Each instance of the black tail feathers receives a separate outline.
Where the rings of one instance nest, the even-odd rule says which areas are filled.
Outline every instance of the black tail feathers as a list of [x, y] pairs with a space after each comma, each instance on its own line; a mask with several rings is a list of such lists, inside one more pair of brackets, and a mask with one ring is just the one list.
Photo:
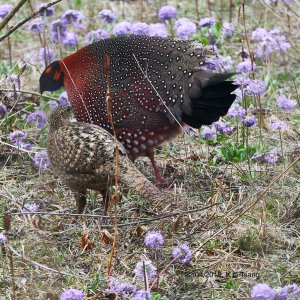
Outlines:
[[223, 81], [230, 76], [222, 76], [224, 77], [219, 79], [217, 75], [213, 80], [213, 83], [209, 80], [208, 84], [201, 91], [201, 95], [197, 97], [191, 97], [192, 105], [192, 112], [189, 116], [188, 114], [183, 114], [183, 121], [190, 126], [195, 128], [199, 128], [203, 125], [209, 125], [218, 120], [220, 117], [225, 115], [234, 101], [237, 95], [231, 94], [237, 87], [232, 81]]

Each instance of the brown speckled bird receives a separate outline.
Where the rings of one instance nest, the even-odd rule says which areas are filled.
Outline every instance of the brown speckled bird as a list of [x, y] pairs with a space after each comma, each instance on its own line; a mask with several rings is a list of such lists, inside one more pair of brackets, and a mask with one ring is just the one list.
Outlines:
[[[231, 92], [237, 88], [231, 81], [224, 81], [233, 74], [214, 72], [209, 69], [217, 56], [211, 46], [204, 46], [197, 42], [176, 40], [157, 37], [139, 36], [131, 36], [123, 36], [102, 40], [85, 47], [59, 61], [55, 61], [46, 68], [40, 78], [40, 91], [53, 91], [63, 86], [66, 90], [77, 120], [81, 122], [89, 122], [100, 126], [112, 133], [111, 125], [106, 108], [106, 99], [109, 81], [110, 94], [112, 101], [112, 114], [117, 137], [127, 150], [129, 156], [133, 161], [140, 156], [148, 156], [151, 160], [158, 183], [163, 181], [154, 160], [154, 149], [163, 142], [172, 138], [180, 132], [180, 125], [187, 124], [195, 128], [211, 124], [227, 113], [235, 98]], [[110, 67], [106, 67], [106, 60], [110, 60]]]
[[[86, 204], [86, 199], [87, 189], [100, 191], [105, 199], [106, 191], [108, 187], [114, 184], [115, 180], [116, 158], [116, 145], [114, 137], [108, 132], [100, 127], [92, 124], [73, 122], [71, 120], [71, 107], [67, 106], [58, 106], [51, 114], [49, 119], [50, 127], [48, 135], [47, 150], [52, 167], [56, 175], [73, 191], [77, 206], [77, 213], [82, 213]], [[119, 182], [129, 188], [135, 190], [138, 194], [147, 199], [152, 200], [163, 199], [158, 189], [138, 170], [127, 156], [123, 146], [118, 142], [119, 156], [118, 172], [119, 174]], [[105, 207], [105, 212], [108, 204], [106, 200]]]

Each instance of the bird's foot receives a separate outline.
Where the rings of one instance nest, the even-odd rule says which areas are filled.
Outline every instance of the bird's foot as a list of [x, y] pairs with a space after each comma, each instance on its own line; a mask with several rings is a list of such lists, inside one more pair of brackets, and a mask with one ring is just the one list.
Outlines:
[[156, 180], [156, 184], [157, 186], [163, 188], [161, 187], [166, 187], [168, 184], [166, 179], [161, 176], [159, 169], [156, 164], [155, 161], [153, 165], [154, 173]]
[[156, 176], [156, 185], [159, 187], [164, 188], [162, 187], [167, 187], [168, 183], [166, 179], [161, 176], [160, 177], [160, 173], [159, 176]]
[[152, 152], [151, 151], [148, 155], [149, 159], [150, 158], [154, 173], [156, 180], [156, 185], [160, 187], [166, 187], [167, 185], [167, 181], [161, 176], [160, 171], [158, 167], [154, 158], [154, 153]]

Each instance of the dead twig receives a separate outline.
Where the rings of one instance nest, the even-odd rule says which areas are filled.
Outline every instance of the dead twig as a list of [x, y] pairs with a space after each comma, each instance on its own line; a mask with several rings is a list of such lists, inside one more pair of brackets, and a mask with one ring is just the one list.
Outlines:
[[[164, 215], [151, 218], [138, 218], [122, 216], [118, 215], [118, 219], [128, 219], [137, 220], [134, 222], [126, 223], [122, 223], [118, 224], [118, 227], [123, 227], [131, 225], [147, 224], [148, 223], [178, 216], [181, 216], [201, 211], [211, 208], [211, 207], [219, 205], [219, 203], [215, 203], [217, 204], [209, 205], [196, 209], [188, 210], [181, 212]], [[100, 218], [105, 218], [109, 219], [111, 217], [109, 216], [98, 215], [88, 214], [82, 214], [66, 213], [62, 213], [40, 212], [11, 212], [10, 215], [44, 215], [54, 216], [69, 217], [73, 216], [77, 217]], [[105, 224], [100, 225], [103, 227], [113, 227], [113, 225]]]
[[75, 277], [82, 278], [82, 276], [78, 276], [68, 273], [59, 271], [51, 268], [45, 265], [39, 263], [28, 258], [27, 258], [23, 255], [17, 252], [12, 246], [8, 245], [7, 244], [8, 249], [18, 257], [22, 259], [23, 262], [27, 262], [42, 269], [52, 272], [60, 274], [60, 275], [69, 276]]
[[16, 92], [24, 94], [28, 94], [35, 95], [41, 97], [43, 97], [50, 100], [57, 100], [57, 98], [52, 97], [40, 94], [41, 93], [30, 91], [21, 90], [5, 89], [0, 89], [0, 92]]
[[12, 18], [20, 9], [25, 3], [28, 0], [21, 0], [16, 6], [3, 20], [0, 24], [0, 31], [5, 27]]
[[[0, 37], [0, 42], [4, 41], [3, 40], [9, 36], [19, 28], [36, 16], [40, 13], [41, 9], [46, 9], [62, 1], [63, 0], [56, 0], [56, 1], [49, 3], [44, 7], [39, 9], [40, 10], [35, 11], [29, 16], [24, 19], [20, 22], [8, 30], [7, 33]], [[0, 27], [2, 24], [1, 22]]]
[[116, 149], [115, 152], [116, 160], [115, 183], [115, 190], [114, 194], [112, 198], [112, 202], [114, 206], [114, 222], [113, 226], [114, 230], [114, 238], [112, 247], [109, 259], [107, 271], [107, 277], [109, 277], [111, 273], [113, 256], [117, 245], [118, 237], [118, 209], [117, 205], [118, 193], [118, 177], [119, 155], [118, 142], [116, 133], [113, 120], [112, 111], [112, 101], [110, 87], [110, 75], [109, 73], [111, 68], [110, 57], [108, 54], [105, 54], [103, 60], [104, 69], [104, 73], [107, 85], [106, 98], [106, 107], [108, 119], [111, 124], [112, 131], [115, 139], [115, 145]]

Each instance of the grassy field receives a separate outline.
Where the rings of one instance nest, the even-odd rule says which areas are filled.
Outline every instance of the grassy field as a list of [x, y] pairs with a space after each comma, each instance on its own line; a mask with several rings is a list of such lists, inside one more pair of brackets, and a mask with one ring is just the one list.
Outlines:
[[[30, 20], [0, 42], [0, 215], [0, 231], [8, 239], [1, 244], [0, 299], [72, 299], [60, 297], [64, 290], [71, 288], [83, 291], [85, 299], [133, 299], [133, 296], [108, 294], [108, 269], [113, 248], [114, 253], [111, 263], [111, 276], [121, 282], [134, 284], [137, 289], [150, 288], [152, 299], [250, 299], [251, 289], [256, 283], [266, 283], [276, 291], [285, 285], [300, 284], [300, 164], [299, 92], [300, 74], [300, 5], [299, 1], [246, 1], [243, 12], [242, 1], [141, 1], [95, 1], [69, 0], [55, 4], [54, 15], [45, 17], [35, 28]], [[135, 191], [122, 189], [117, 206], [117, 221], [112, 207], [107, 217], [103, 217], [102, 197], [93, 191], [89, 192], [85, 214], [76, 220], [72, 213], [76, 210], [73, 195], [54, 175], [45, 157], [40, 159], [41, 152], [46, 148], [48, 125], [46, 121], [53, 107], [62, 103], [63, 89], [50, 93], [39, 94], [39, 77], [45, 66], [44, 47], [59, 59], [86, 45], [95, 34], [87, 34], [100, 28], [112, 36], [117, 24], [125, 20], [131, 23], [141, 22], [165, 24], [156, 34], [176, 38], [181, 37], [217, 46], [221, 69], [237, 73], [234, 78], [243, 84], [238, 93], [239, 101], [222, 121], [226, 123], [208, 127], [212, 136], [208, 139], [203, 130], [187, 129], [175, 139], [157, 148], [156, 156], [161, 171], [168, 184], [162, 191], [165, 196], [165, 202], [147, 201], [136, 195]], [[53, 21], [62, 17], [69, 8], [80, 12], [79, 21], [67, 26], [68, 34], [63, 41], [56, 42], [51, 31]], [[173, 5], [177, 10], [177, 20], [186, 16], [196, 26], [188, 25], [189, 34], [183, 37], [175, 18], [164, 22], [158, 18], [157, 13], [163, 5]], [[16, 13], [0, 33], [0, 38], [12, 27], [31, 14], [41, 2], [28, 0]], [[156, 275], [140, 281], [134, 270], [137, 263], [150, 260], [157, 269]], [[172, 258], [173, 248], [186, 243], [193, 255], [186, 265]], [[145, 244], [146, 231], [159, 231], [165, 240], [159, 248], [153, 249]], [[155, 183], [149, 158], [141, 157], [134, 163], [148, 179]], [[117, 18], [110, 23], [103, 22], [98, 14], [104, 9], [111, 9]], [[216, 22], [200, 27], [198, 21], [206, 17], [214, 18]], [[117, 225], [117, 245], [112, 246]], [[17, 1], [7, 0], [6, 4], [17, 5]], [[257, 80], [251, 88], [248, 80]]]

